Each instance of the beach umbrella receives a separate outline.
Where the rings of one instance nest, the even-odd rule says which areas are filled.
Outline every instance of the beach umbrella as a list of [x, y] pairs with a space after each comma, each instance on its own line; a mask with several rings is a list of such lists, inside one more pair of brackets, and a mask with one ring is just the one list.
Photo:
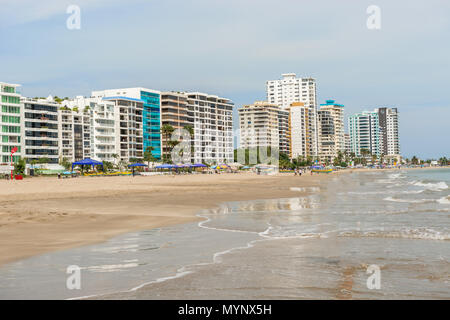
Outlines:
[[96, 165], [101, 165], [103, 170], [103, 162], [98, 161], [88, 158], [87, 158], [79, 161], [77, 161], [72, 163], [72, 171], [74, 167], [74, 166], [79, 165], [83, 166], [86, 165], [94, 167]]
[[147, 165], [145, 164], [139, 163], [136, 163], [128, 165], [128, 167], [147, 167]]
[[206, 165], [199, 163], [191, 165], [191, 167], [197, 168], [200, 167], [208, 167]]
[[163, 165], [159, 165], [154, 168], [161, 169], [171, 169], [176, 167], [176, 166], [169, 164], [161, 164]]

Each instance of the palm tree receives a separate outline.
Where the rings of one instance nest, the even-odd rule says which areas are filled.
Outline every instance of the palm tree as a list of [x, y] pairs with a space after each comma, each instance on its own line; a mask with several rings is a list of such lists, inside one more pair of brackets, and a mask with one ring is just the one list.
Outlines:
[[154, 147], [152, 146], [149, 147], [148, 146], [144, 152], [143, 159], [145, 161], [147, 161], [148, 167], [150, 166], [150, 162], [152, 163], [156, 162], [157, 159], [153, 156]]
[[443, 166], [447, 166], [449, 161], [446, 157], [441, 157], [439, 160], [440, 165]]
[[166, 124], [164, 124], [161, 128], [161, 133], [163, 137], [164, 141], [164, 145], [162, 149], [163, 153], [162, 157], [163, 159], [163, 161], [168, 161], [168, 160], [170, 153], [169, 151], [168, 153], [169, 146], [169, 142], [170, 136], [174, 131], [174, 130], [173, 126]]
[[414, 155], [411, 159], [411, 162], [413, 165], [417, 165], [419, 163], [419, 159], [415, 156]]

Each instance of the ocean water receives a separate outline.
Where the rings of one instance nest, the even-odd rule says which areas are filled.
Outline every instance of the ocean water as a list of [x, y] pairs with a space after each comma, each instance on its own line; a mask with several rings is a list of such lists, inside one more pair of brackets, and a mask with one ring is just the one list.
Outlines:
[[[450, 299], [450, 169], [414, 170], [355, 172], [331, 177], [315, 188], [291, 188], [300, 195], [293, 198], [225, 203], [215, 209], [201, 212], [202, 222], [127, 234], [100, 244], [46, 254], [0, 267], [0, 299], [61, 299], [85, 297], [104, 299], [112, 298], [127, 299], [338, 299]], [[81, 267], [81, 290], [70, 290], [66, 288], [67, 268], [70, 264]], [[379, 287], [370, 289], [367, 284], [369, 266], [379, 269]]]

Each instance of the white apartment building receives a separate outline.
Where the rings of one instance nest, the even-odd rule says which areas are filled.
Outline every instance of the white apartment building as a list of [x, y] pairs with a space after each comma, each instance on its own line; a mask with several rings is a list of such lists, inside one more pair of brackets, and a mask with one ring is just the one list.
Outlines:
[[194, 137], [193, 146], [194, 150], [193, 159], [195, 163], [199, 163], [204, 162], [209, 164], [232, 163], [234, 160], [232, 114], [234, 105], [231, 100], [213, 95], [197, 92], [187, 92], [188, 104], [189, 116], [193, 119]]
[[38, 161], [42, 159], [47, 159], [46, 163], [54, 164], [58, 164], [59, 160], [59, 129], [58, 125], [59, 121], [58, 112], [60, 105], [54, 101], [51, 96], [46, 99], [21, 98], [22, 108], [22, 113], [23, 125], [22, 138], [24, 150], [23, 155], [29, 162], [34, 160]]
[[121, 160], [130, 162], [130, 159], [142, 159], [144, 151], [143, 113], [144, 104], [142, 100], [133, 98], [123, 97], [106, 97], [102, 99], [113, 103], [115, 107], [115, 121], [116, 143], [116, 150]]
[[89, 128], [90, 148], [90, 155], [93, 160], [102, 161], [116, 162], [114, 155], [118, 154], [117, 147], [116, 124], [116, 110], [114, 102], [104, 100], [101, 98], [88, 98], [79, 96], [67, 102], [66, 104], [72, 108], [76, 108], [89, 116], [90, 123]]
[[309, 157], [313, 158], [317, 156], [318, 152], [317, 147], [316, 113], [315, 107], [307, 106], [301, 102], [293, 102], [289, 108], [289, 129], [288, 133], [289, 141], [289, 155], [291, 159], [302, 157], [306, 158]]
[[351, 148], [350, 135], [347, 133], [344, 134], [345, 146], [345, 151], [347, 154], [351, 154], [352, 150], [351, 152]]
[[381, 152], [386, 156], [391, 156], [395, 157], [400, 155], [399, 131], [398, 114], [398, 108], [389, 108], [383, 107], [375, 110], [378, 111], [380, 129], [382, 133], [382, 148]]
[[345, 143], [344, 112], [344, 105], [338, 104], [333, 100], [327, 100], [325, 104], [321, 104], [318, 113], [318, 135], [319, 139], [318, 144], [319, 160], [331, 163], [338, 155], [339, 150], [342, 154], [345, 150]]
[[289, 73], [285, 74], [282, 74], [282, 79], [276, 80], [270, 80], [266, 82], [267, 102], [278, 105], [284, 109], [288, 109], [293, 102], [303, 102], [305, 106], [316, 108], [317, 104], [316, 80], [312, 78], [297, 78], [295, 73]]
[[399, 127], [398, 122], [398, 112], [397, 108], [378, 108], [373, 111], [364, 111], [349, 117], [349, 129], [351, 149], [357, 156], [361, 155], [361, 149], [365, 149], [378, 156], [382, 155], [391, 160], [400, 159]]
[[382, 138], [379, 122], [378, 111], [364, 111], [349, 117], [349, 128], [351, 152], [360, 158], [362, 149], [367, 150], [373, 154], [379, 156], [382, 154], [381, 142]]
[[279, 114], [280, 110], [279, 106], [262, 101], [257, 101], [253, 104], [244, 106], [238, 110], [240, 127], [240, 147], [244, 149], [263, 147], [279, 147], [280, 141], [280, 123]]
[[130, 88], [111, 89], [99, 91], [93, 91], [92, 96], [97, 98], [120, 97], [124, 97], [136, 99], [143, 103], [142, 111], [139, 116], [142, 121], [142, 128], [138, 129], [143, 131], [143, 149], [152, 148], [152, 153], [157, 159], [161, 159], [162, 155], [161, 119], [161, 91], [139, 87]]
[[21, 85], [0, 82], [0, 114], [1, 128], [0, 151], [0, 164], [9, 164], [11, 160], [11, 150], [17, 146], [18, 150], [14, 155], [13, 160], [14, 162], [23, 156], [22, 141], [23, 123], [21, 117], [21, 111], [22, 107], [20, 102], [21, 96], [16, 89]]
[[60, 159], [65, 158], [71, 162], [82, 160], [86, 158], [91, 158], [91, 126], [90, 113], [88, 109], [77, 104], [73, 101], [64, 100], [59, 109], [59, 149]]

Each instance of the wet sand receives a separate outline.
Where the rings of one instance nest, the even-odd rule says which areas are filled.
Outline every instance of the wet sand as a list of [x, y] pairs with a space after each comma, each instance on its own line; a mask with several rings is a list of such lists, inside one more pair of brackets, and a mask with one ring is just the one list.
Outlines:
[[[85, 177], [73, 179], [41, 178], [31, 178], [20, 181], [0, 181], [0, 259], [0, 265], [44, 253], [101, 242], [124, 233], [196, 221], [199, 210], [213, 208], [222, 202], [293, 197], [302, 195], [298, 188], [316, 186], [329, 175], [304, 175], [300, 177], [292, 174], [282, 174], [275, 176], [260, 176], [249, 173], [239, 174], [195, 175], [136, 177]], [[290, 191], [291, 186], [298, 189]]]

